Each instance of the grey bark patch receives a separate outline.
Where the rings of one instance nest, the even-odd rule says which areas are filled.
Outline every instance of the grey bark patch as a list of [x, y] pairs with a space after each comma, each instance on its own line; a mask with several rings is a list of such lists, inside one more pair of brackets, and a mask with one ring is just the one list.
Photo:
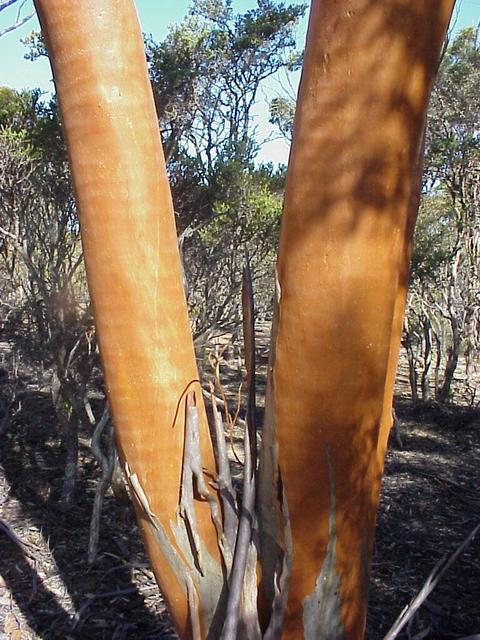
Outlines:
[[[172, 544], [166, 531], [159, 519], [151, 510], [148, 499], [136, 474], [132, 473], [127, 463], [124, 468], [133, 492], [144, 511], [152, 528], [153, 534], [161, 552], [169, 564], [179, 583], [187, 595], [192, 623], [192, 638], [200, 640], [199, 632], [200, 624], [199, 603], [201, 603], [203, 624], [207, 638], [218, 638], [220, 630], [217, 613], [221, 612], [221, 608], [224, 604], [224, 579], [222, 568], [211, 556], [202, 541], [198, 542], [198, 549], [193, 547], [184, 519], [177, 512], [177, 524], [170, 522], [170, 528], [173, 532], [178, 552]], [[197, 568], [196, 561], [199, 551], [204, 565], [202, 571]]]
[[224, 578], [221, 566], [214, 560], [201, 540], [199, 542], [199, 549], [202, 559], [202, 572], [199, 572], [195, 564], [195, 556], [192, 550], [192, 545], [184, 522], [179, 515], [176, 524], [170, 521], [170, 527], [175, 537], [175, 541], [185, 560], [185, 566], [187, 574], [191, 580], [191, 584], [195, 589], [202, 607], [202, 613], [205, 630], [210, 631], [214, 623], [215, 613], [222, 600], [222, 592], [224, 588]]
[[336, 508], [335, 489], [331, 452], [331, 448], [327, 445], [326, 451], [329, 475], [330, 502], [329, 515], [329, 540], [326, 552], [326, 556], [316, 583], [314, 592], [303, 600], [303, 623], [305, 640], [344, 640], [344, 629], [341, 614], [340, 585], [340, 577], [337, 573], [336, 562], [336, 548], [337, 538], [335, 524], [335, 512]]

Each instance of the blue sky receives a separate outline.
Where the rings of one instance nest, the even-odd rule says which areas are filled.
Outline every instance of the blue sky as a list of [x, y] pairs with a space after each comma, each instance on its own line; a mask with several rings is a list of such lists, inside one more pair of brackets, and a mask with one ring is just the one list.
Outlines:
[[[24, 60], [25, 47], [19, 41], [33, 30], [39, 30], [37, 19], [33, 18], [28, 23], [18, 30], [11, 32], [0, 38], [0, 86], [9, 86], [17, 89], [38, 87], [47, 91], [52, 91], [51, 74], [49, 64], [45, 58], [34, 63]], [[191, 0], [135, 0], [143, 32], [151, 34], [158, 40], [163, 39], [170, 25], [181, 21], [186, 14]], [[277, 80], [271, 80], [260, 94], [260, 102], [256, 109], [256, 122], [259, 138], [263, 140], [271, 136], [272, 132], [268, 119], [266, 101], [282, 91], [281, 83]], [[454, 31], [478, 24], [480, 20], [480, 0], [458, 0], [452, 24]], [[288, 157], [288, 147], [280, 138], [264, 143], [259, 159], [265, 161], [286, 162]], [[0, 13], [0, 30], [14, 21], [15, 15], [14, 7]], [[256, 7], [256, 0], [233, 0], [234, 9], [240, 12]], [[303, 45], [307, 21], [306, 17], [298, 27], [298, 45]], [[302, 4], [302, 0], [288, 0], [292, 4]], [[298, 81], [298, 75], [292, 82]]]

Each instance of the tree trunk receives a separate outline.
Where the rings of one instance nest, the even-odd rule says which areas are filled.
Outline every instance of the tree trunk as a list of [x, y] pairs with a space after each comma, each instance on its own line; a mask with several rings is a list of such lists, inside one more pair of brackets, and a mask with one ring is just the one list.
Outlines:
[[416, 367], [416, 359], [414, 350], [412, 342], [411, 334], [407, 331], [403, 343], [407, 354], [407, 358], [409, 370], [409, 380], [411, 392], [412, 402], [417, 403], [419, 398], [418, 393], [418, 373]]
[[438, 333], [433, 330], [432, 333], [435, 344], [436, 355], [435, 359], [434, 376], [434, 385], [435, 399], [437, 399], [440, 387], [440, 371], [442, 356], [442, 346], [441, 339]]
[[446, 402], [450, 397], [451, 391], [451, 387], [457, 366], [460, 353], [461, 339], [458, 323], [455, 317], [451, 317], [450, 322], [452, 333], [452, 345], [449, 347], [448, 352], [443, 381], [438, 391], [437, 400], [442, 403]]
[[430, 400], [430, 383], [429, 374], [431, 365], [432, 357], [431, 327], [430, 320], [426, 317], [422, 318], [423, 338], [424, 347], [423, 360], [423, 369], [421, 379], [422, 400], [426, 402], [426, 401]]
[[[262, 572], [267, 601], [273, 602], [272, 579], [284, 556], [292, 555], [290, 585], [283, 629], [283, 638], [361, 638], [363, 634], [377, 499], [377, 453], [389, 363], [398, 346], [398, 334], [392, 347], [392, 328], [413, 176], [430, 89], [453, 3], [432, 1], [377, 2], [358, 0], [341, 5], [333, 0], [313, 1], [289, 165], [277, 271], [277, 309], [262, 455], [260, 491]], [[272, 549], [272, 540], [277, 544], [277, 556], [263, 552]]]
[[51, 391], [52, 401], [60, 429], [61, 439], [65, 452], [65, 464], [60, 501], [61, 510], [68, 511], [72, 504], [74, 499], [77, 479], [77, 471], [79, 444], [79, 429], [80, 415], [75, 409], [75, 401], [68, 392], [68, 384], [63, 375], [57, 371], [54, 373]]
[[[89, 286], [93, 302], [106, 383], [119, 446], [152, 566], [181, 637], [219, 637], [225, 590], [224, 565], [211, 509], [218, 508], [215, 489], [209, 487], [212, 503], [198, 495], [196, 483], [215, 476], [215, 466], [196, 365], [185, 300], [173, 212], [152, 93], [146, 67], [143, 40], [133, 3], [129, 0], [86, 0], [80, 3], [63, 0], [35, 0], [51, 60], [69, 154], [80, 219]], [[186, 398], [192, 392], [198, 415], [197, 432], [190, 435], [194, 459], [184, 475], [183, 453], [186, 447]]]

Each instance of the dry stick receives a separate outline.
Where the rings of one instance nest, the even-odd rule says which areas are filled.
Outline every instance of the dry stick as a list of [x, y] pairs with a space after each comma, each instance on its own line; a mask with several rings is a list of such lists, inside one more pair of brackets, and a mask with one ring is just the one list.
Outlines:
[[384, 638], [384, 640], [394, 640], [405, 626], [436, 587], [443, 576], [473, 540], [480, 529], [480, 522], [468, 535], [452, 554], [443, 556], [440, 561], [436, 564], [417, 596], [406, 606], [399, 616], [390, 630]]
[[[217, 445], [216, 450], [216, 457], [218, 468], [217, 483], [220, 496], [222, 502], [224, 519], [224, 530], [227, 542], [233, 556], [234, 545], [238, 525], [237, 500], [236, 492], [233, 487], [230, 468], [225, 440], [222, 417], [217, 407], [216, 399], [213, 393], [214, 387], [211, 383], [211, 399], [215, 433]], [[228, 566], [228, 571], [232, 568]]]
[[246, 263], [243, 274], [242, 300], [243, 312], [243, 322], [248, 395], [247, 402], [247, 424], [244, 436], [244, 470], [242, 503], [230, 583], [230, 587], [223, 631], [221, 636], [222, 640], [236, 640], [241, 610], [241, 598], [248, 555], [251, 542], [254, 519], [256, 468], [256, 453], [255, 359], [254, 312], [252, 281], [248, 257], [246, 254]]
[[239, 465], [243, 467], [243, 463], [237, 453], [234, 443], [234, 429], [236, 424], [241, 422], [238, 418], [241, 406], [241, 384], [238, 390], [237, 405], [233, 420], [231, 416], [226, 395], [221, 381], [220, 372], [220, 364], [223, 360], [223, 353], [227, 347], [225, 346], [219, 356], [211, 357], [210, 362], [214, 370], [215, 379], [217, 387], [221, 395], [221, 398], [217, 398], [217, 402], [223, 405], [225, 415], [225, 419], [229, 430], [230, 443], [231, 449]]
[[[95, 427], [91, 441], [91, 449], [94, 456], [101, 468], [101, 476], [97, 482], [91, 519], [90, 524], [90, 528], [88, 552], [88, 564], [90, 565], [94, 563], [97, 556], [100, 531], [100, 521], [104, 498], [112, 477], [114, 465], [114, 452], [113, 428], [110, 418], [108, 403], [106, 404], [101, 418]], [[104, 454], [101, 447], [101, 438], [103, 433], [107, 426], [108, 446], [107, 455]], [[91, 422], [93, 416], [89, 402], [88, 405], [87, 414]]]
[[0, 529], [13, 543], [19, 547], [24, 554], [32, 559], [36, 558], [35, 557], [29, 547], [35, 546], [36, 550], [38, 547], [29, 543], [24, 542], [15, 532], [12, 527], [8, 523], [3, 520], [0, 520]]
[[282, 487], [282, 501], [281, 505], [284, 523], [284, 540], [285, 548], [281, 568], [276, 572], [274, 590], [275, 590], [272, 608], [272, 612], [269, 624], [262, 640], [278, 640], [281, 636], [283, 620], [287, 604], [288, 594], [288, 590], [290, 579], [293, 556], [293, 545], [288, 507], [286, 499], [285, 491]]
[[[234, 426], [238, 426], [245, 429], [246, 424], [244, 420], [239, 417], [235, 417], [237, 414], [237, 410], [234, 417], [235, 420]], [[223, 399], [217, 395], [213, 394], [217, 406], [224, 408], [225, 406]], [[204, 397], [211, 400], [212, 396], [212, 391], [207, 390], [202, 387], [202, 392]], [[244, 465], [238, 456], [239, 455], [234, 453], [236, 458], [240, 465]], [[241, 394], [241, 384], [237, 393], [237, 394]], [[228, 428], [230, 432], [230, 427], [227, 422]]]
[[252, 278], [248, 254], [245, 248], [245, 266], [243, 271], [242, 294], [243, 322], [243, 326], [245, 349], [245, 362], [247, 374], [247, 389], [248, 393], [247, 402], [247, 427], [249, 434], [252, 464], [252, 473], [255, 474], [257, 463], [256, 417], [256, 388], [255, 353], [256, 349], [255, 342], [255, 333], [254, 304]]

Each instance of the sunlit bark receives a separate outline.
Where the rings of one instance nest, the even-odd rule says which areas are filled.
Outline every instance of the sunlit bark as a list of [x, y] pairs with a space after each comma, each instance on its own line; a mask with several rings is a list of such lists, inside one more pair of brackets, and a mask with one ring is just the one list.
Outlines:
[[152, 565], [181, 637], [189, 638], [195, 625], [201, 628], [202, 637], [215, 622], [224, 586], [221, 554], [208, 500], [192, 499], [190, 513], [180, 509], [187, 396], [193, 392], [199, 417], [198, 432], [200, 440], [194, 454], [201, 454], [200, 470], [203, 466], [207, 482], [216, 472], [198, 377], [186, 307], [171, 199], [152, 94], [147, 73], [142, 36], [132, 0], [36, 0], [36, 5], [48, 45], [71, 164], [81, 225], [85, 258], [108, 393], [115, 424], [117, 441], [128, 472], [134, 501]]
[[[357, 0], [341, 3], [331, 0], [313, 0], [289, 166], [278, 263], [278, 296], [277, 327], [273, 339], [274, 360], [271, 367], [260, 484], [263, 572], [267, 600], [272, 598], [271, 581], [285, 544], [284, 509], [273, 506], [281, 485], [288, 509], [293, 551], [289, 596], [282, 637], [313, 639], [359, 638], [363, 636], [380, 472], [391, 418], [391, 401], [408, 275], [409, 243], [413, 224], [414, 175], [428, 99], [452, 8], [453, 0]], [[277, 542], [277, 556], [271, 552]]]

